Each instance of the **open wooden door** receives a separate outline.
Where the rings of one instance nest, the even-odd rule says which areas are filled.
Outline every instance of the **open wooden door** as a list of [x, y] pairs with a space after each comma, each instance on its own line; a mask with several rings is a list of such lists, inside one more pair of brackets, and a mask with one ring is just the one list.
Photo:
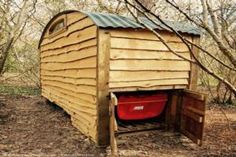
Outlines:
[[203, 144], [202, 143], [203, 133], [204, 125], [205, 113], [206, 95], [196, 92], [188, 90], [184, 90], [183, 93], [182, 105], [180, 124], [180, 131], [194, 142], [199, 145]]

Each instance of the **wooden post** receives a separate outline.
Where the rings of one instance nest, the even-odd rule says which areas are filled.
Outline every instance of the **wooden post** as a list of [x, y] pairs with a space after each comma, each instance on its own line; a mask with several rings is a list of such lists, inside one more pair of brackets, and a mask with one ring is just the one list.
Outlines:
[[110, 107], [109, 112], [110, 110], [110, 142], [111, 152], [111, 156], [118, 156], [118, 152], [117, 143], [115, 135], [116, 126], [115, 115], [115, 106], [117, 102], [116, 103], [116, 98], [114, 94], [112, 92], [110, 98], [111, 99], [110, 102]]
[[100, 146], [107, 146], [109, 143], [109, 89], [108, 85], [109, 77], [109, 66], [110, 46], [110, 34], [106, 30], [100, 29], [99, 28], [98, 35], [98, 45], [97, 74], [97, 96], [98, 100], [97, 105], [97, 112], [98, 116], [97, 125], [97, 144]]
[[[191, 70], [190, 74], [189, 89], [191, 90], [195, 90], [197, 89], [198, 73], [198, 66], [195, 64], [191, 63]], [[193, 43], [197, 45], [199, 45], [200, 41], [200, 38], [198, 37], [193, 37]], [[192, 50], [196, 57], [197, 56], [199, 55], [199, 49], [193, 46], [192, 49]]]

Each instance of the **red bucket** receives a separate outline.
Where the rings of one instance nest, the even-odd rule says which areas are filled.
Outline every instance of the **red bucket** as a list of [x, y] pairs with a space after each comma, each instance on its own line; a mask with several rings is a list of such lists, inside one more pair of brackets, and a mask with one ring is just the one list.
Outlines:
[[144, 94], [127, 94], [123, 93], [125, 94], [119, 96], [118, 99], [117, 114], [119, 119], [124, 120], [142, 120], [155, 117], [161, 114], [164, 109], [165, 105], [167, 101], [167, 94], [165, 93]]

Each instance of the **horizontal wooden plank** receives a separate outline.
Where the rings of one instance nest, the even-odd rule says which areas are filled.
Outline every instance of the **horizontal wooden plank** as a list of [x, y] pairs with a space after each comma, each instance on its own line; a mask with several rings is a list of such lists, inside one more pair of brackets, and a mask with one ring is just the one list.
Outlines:
[[[128, 49], [145, 50], [155, 50], [164, 51], [168, 51], [168, 49], [162, 42], [158, 41], [153, 41], [137, 39], [118, 38], [117, 38], [111, 38], [111, 48]], [[188, 50], [187, 46], [183, 43], [168, 43], [169, 47], [170, 47], [177, 52], [184, 52], [188, 51]]]
[[91, 139], [95, 142], [96, 142], [97, 136], [96, 128], [97, 126], [95, 122], [95, 125], [89, 125], [89, 127], [86, 127], [86, 125], [84, 125], [83, 121], [80, 120], [80, 118], [74, 119], [76, 118], [72, 117], [72, 124], [77, 128], [84, 134], [90, 137], [91, 137]]
[[78, 110], [82, 111], [80, 112], [90, 113], [88, 114], [96, 115], [97, 113], [96, 108], [96, 104], [92, 104], [82, 100], [76, 97], [74, 97], [72, 96], [61, 92], [53, 89], [49, 87], [46, 88], [42, 88], [43, 91], [45, 91], [51, 95], [54, 95], [60, 99], [66, 101], [71, 104], [74, 108], [78, 108]]
[[85, 29], [88, 27], [94, 26], [94, 24], [91, 19], [87, 18], [81, 18], [83, 19], [79, 19], [70, 24], [67, 24], [67, 28], [66, 31], [63, 32], [55, 36], [45, 36], [45, 37], [42, 42], [40, 46], [43, 46], [54, 42], [60, 39], [68, 36], [73, 33], [84, 30]]
[[61, 104], [65, 105], [63, 107], [80, 114], [82, 113], [87, 115], [89, 116], [93, 116], [95, 117], [97, 112], [96, 109], [93, 109], [79, 105], [82, 104], [77, 102], [77, 103], [72, 102], [69, 98], [69, 101], [67, 98], [61, 97], [57, 95], [56, 94], [54, 91], [53, 93], [49, 93], [51, 97], [53, 97], [54, 100], [56, 104], [60, 105]]
[[143, 81], [121, 82], [109, 82], [109, 86], [110, 88], [114, 88], [131, 87], [142, 87], [146, 88], [155, 86], [166, 85], [186, 85], [188, 84], [188, 80], [186, 79], [167, 79], [165, 80], [157, 80]]
[[180, 61], [162, 60], [111, 60], [110, 63], [110, 69], [113, 70], [151, 70], [156, 70], [173, 71], [189, 71], [190, 69], [190, 63], [187, 61]]
[[188, 117], [189, 117], [199, 123], [203, 123], [203, 116], [197, 114], [193, 112], [186, 109], [184, 111], [183, 109], [183, 114]]
[[97, 64], [96, 65], [97, 60], [95, 56], [87, 58], [84, 59], [71, 62], [59, 63], [51, 62], [53, 63], [47, 62], [49, 63], [41, 63], [41, 69], [46, 70], [50, 70], [52, 71], [57, 70], [74, 69], [92, 68], [96, 68]]
[[74, 44], [85, 41], [91, 39], [96, 38], [97, 33], [96, 35], [97, 26], [91, 26], [93, 27], [89, 27], [81, 31], [76, 32], [71, 34], [70, 35], [60, 39], [56, 41], [51, 43], [52, 44], [42, 45], [40, 47], [41, 51], [45, 51], [46, 50], [62, 48], [72, 44]]
[[80, 69], [74, 70], [76, 69], [66, 70], [50, 71], [41, 69], [40, 73], [41, 73], [42, 76], [58, 76], [72, 78], [96, 78], [96, 69], [92, 68], [90, 69]]
[[[150, 31], [145, 30], [141, 29], [139, 30], [129, 29], [114, 29], [110, 31], [111, 37], [127, 38], [134, 39], [151, 40], [160, 40]], [[166, 42], [182, 42], [180, 38], [176, 35], [173, 33], [161, 31], [158, 31], [159, 34], [164, 38]], [[190, 40], [192, 39], [191, 36], [187, 35], [183, 35], [186, 39]]]
[[190, 97], [197, 100], [202, 101], [206, 101], [207, 95], [205, 93], [201, 93], [196, 91], [189, 90], [185, 89], [187, 90], [184, 90], [184, 95], [188, 97]]
[[50, 56], [56, 56], [62, 54], [68, 53], [74, 51], [82, 51], [84, 48], [85, 50], [91, 47], [96, 47], [97, 43], [97, 41], [94, 37], [94, 39], [89, 40], [70, 45], [66, 47], [52, 50], [48, 50], [42, 51], [42, 49], [40, 54], [41, 58], [47, 57]]
[[[127, 49], [129, 50], [123, 49], [111, 49], [110, 52], [110, 59], [116, 60], [117, 59], [140, 59], [142, 60], [147, 59], [151, 59], [168, 60], [183, 60], [183, 59], [170, 52], [153, 51], [137, 50], [131, 49], [133, 50]], [[178, 54], [186, 58], [190, 59], [190, 54], [189, 52], [183, 52], [185, 53], [180, 53]]]
[[93, 46], [94, 47], [89, 47], [89, 48], [76, 51], [71, 51], [67, 53], [64, 53], [56, 55], [43, 57], [41, 58], [41, 62], [67, 62], [79, 60], [90, 57], [98, 55], [97, 54], [97, 47]]
[[109, 79], [111, 82], [120, 81], [137, 81], [144, 80], [142, 81], [149, 80], [165, 79], [178, 78], [187, 78], [189, 77], [189, 73], [188, 71], [184, 72], [170, 72], [152, 71], [110, 71], [109, 75]]
[[70, 96], [75, 97], [78, 99], [79, 99], [83, 102], [85, 102], [89, 104], [96, 104], [97, 102], [96, 96], [88, 94], [72, 91], [71, 89], [69, 90], [62, 87], [57, 87], [48, 85], [46, 86], [42, 85], [42, 89], [48, 89], [48, 88], [53, 91], [56, 90], [54, 91], [59, 91], [59, 92]]
[[43, 80], [47, 80], [56, 81], [68, 83], [77, 84], [75, 85], [83, 84], [95, 86], [96, 84], [96, 79], [92, 78], [93, 79], [89, 78], [85, 79], [78, 78], [80, 79], [74, 78], [69, 78], [58, 76], [42, 76], [41, 79]]
[[80, 115], [80, 117], [84, 119], [85, 123], [91, 122], [95, 119], [96, 119], [97, 116], [95, 115], [93, 115], [79, 111], [78, 109], [71, 106], [71, 103], [69, 103], [65, 100], [63, 99], [61, 99], [55, 95], [54, 94], [46, 93], [45, 89], [43, 92], [43, 95], [47, 98], [49, 98], [58, 105], [62, 107], [66, 108], [75, 113]]
[[73, 13], [71, 13], [67, 14], [67, 27], [69, 24], [69, 26], [74, 23], [78, 23], [76, 22], [78, 21], [87, 17], [88, 16], [82, 13], [76, 12]]
[[133, 91], [131, 92], [136, 91], [146, 91], [159, 90], [163, 90], [178, 89], [186, 89], [187, 87], [187, 85], [166, 85], [162, 86], [148, 87], [144, 88], [146, 87], [129, 87], [115, 88], [111, 88], [110, 87], [109, 92], [122, 92]]
[[84, 93], [89, 94], [96, 96], [96, 88], [95, 86], [81, 85], [75, 85], [67, 83], [64, 83], [56, 81], [47, 81], [41, 80], [42, 87], [43, 86], [48, 86], [46, 85], [60, 87], [64, 88], [68, 90], [72, 90], [72, 91]]

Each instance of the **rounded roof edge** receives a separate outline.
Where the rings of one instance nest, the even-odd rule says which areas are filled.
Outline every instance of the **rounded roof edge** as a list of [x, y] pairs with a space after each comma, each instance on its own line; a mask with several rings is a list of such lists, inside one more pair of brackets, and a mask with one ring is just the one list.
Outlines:
[[67, 14], [75, 12], [80, 12], [77, 10], [65, 10], [67, 11], [60, 12], [54, 16], [52, 16], [54, 17], [50, 19], [44, 28], [42, 33], [38, 44], [38, 48], [40, 48], [40, 45], [43, 39], [43, 37], [45, 34], [48, 28], [52, 23], [55, 19], [64, 14]]
[[[90, 18], [94, 23], [96, 25], [101, 28], [130, 28], [137, 29], [139, 28], [144, 29], [144, 27], [140, 24], [130, 17], [127, 17], [114, 14], [102, 13], [95, 13], [82, 11], [76, 10], [67, 10], [57, 14], [51, 19], [49, 21], [45, 27], [42, 33], [39, 41], [38, 48], [39, 48], [47, 29], [55, 19], [64, 14], [68, 14], [71, 13], [76, 12], [84, 14]], [[200, 29], [197, 28], [190, 24], [172, 21], [166, 21], [166, 23], [177, 31], [181, 33], [185, 33], [196, 36], [200, 36]], [[159, 22], [157, 20], [158, 25], [155, 24], [151, 21], [145, 18], [140, 18], [141, 22], [149, 26], [154, 29], [170, 31], [171, 32], [168, 28]]]

